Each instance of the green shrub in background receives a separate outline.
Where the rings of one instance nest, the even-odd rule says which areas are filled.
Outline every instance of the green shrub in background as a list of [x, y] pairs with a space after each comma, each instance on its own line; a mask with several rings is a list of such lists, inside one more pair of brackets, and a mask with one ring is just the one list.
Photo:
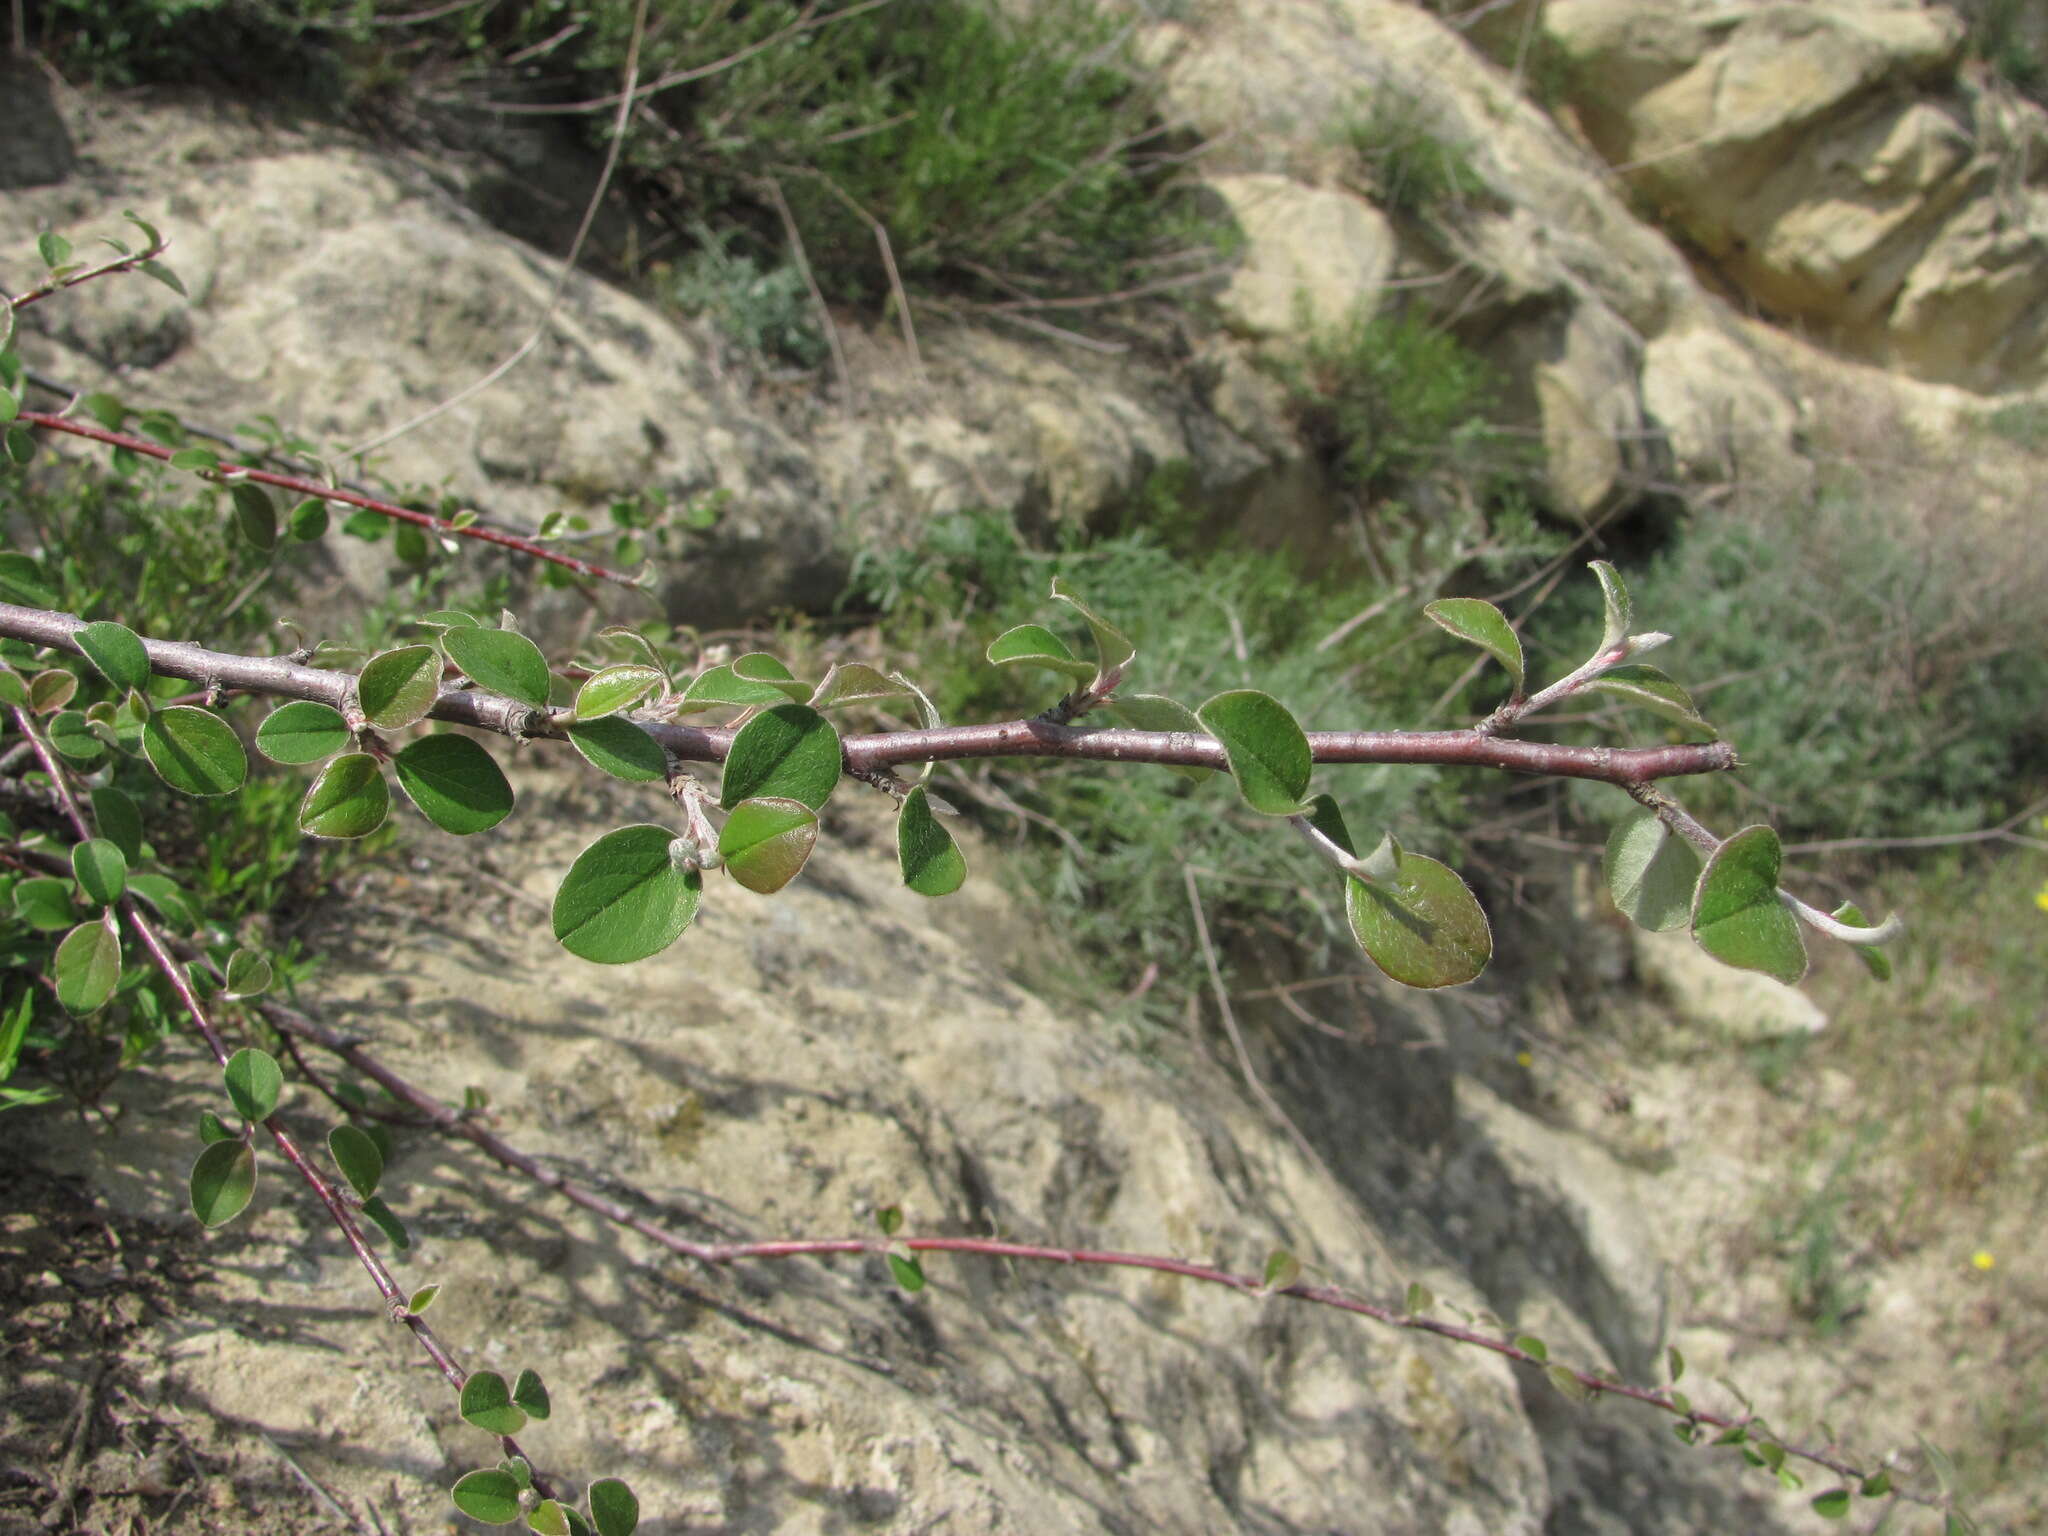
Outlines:
[[[1122, 593], [1119, 624], [1139, 647], [1146, 689], [1183, 699], [1257, 685], [1306, 718], [1353, 721], [1362, 728], [1419, 718], [1455, 684], [1471, 656], [1416, 616], [1416, 602], [1399, 602], [1325, 651], [1317, 646], [1382, 591], [1362, 562], [1348, 571], [1310, 573], [1295, 554], [1252, 551], [1227, 539], [1207, 549], [1169, 543], [1159, 530], [1194, 521], [1168, 468], [1138, 497], [1141, 504], [1167, 503], [1158, 523], [1098, 538], [1070, 530], [1051, 548], [1033, 549], [1006, 518], [987, 512], [939, 517], [911, 550], [859, 558], [846, 605], [878, 613], [879, 647], [911, 664], [947, 720], [1026, 715], [1043, 703], [1043, 686], [981, 661], [986, 644], [1012, 625], [1044, 619], [1044, 593], [1055, 574], [1082, 590]], [[1025, 834], [1012, 870], [1018, 889], [1055, 912], [1081, 966], [1068, 980], [1094, 1004], [1158, 966], [1142, 1011], [1161, 1022], [1179, 1017], [1188, 996], [1206, 986], [1204, 963], [1189, 942], [1190, 914], [1179, 866], [1200, 872], [1209, 921], [1223, 939], [1284, 932], [1305, 965], [1328, 965], [1350, 945], [1343, 912], [1319, 890], [1298, 853], [1237, 802], [1223, 777], [1072, 761], [941, 773], [939, 789], [998, 837]], [[1357, 817], [1441, 847], [1488, 803], [1473, 774], [1451, 769], [1359, 769], [1346, 786]], [[1450, 706], [1477, 715], [1497, 700], [1473, 692]]]
[[[642, 208], [698, 251], [675, 266], [686, 291], [711, 283], [747, 334], [797, 296], [780, 201], [787, 205], [816, 280], [829, 301], [871, 307], [888, 301], [892, 288], [876, 225], [909, 292], [1003, 299], [1111, 292], [1214, 261], [1221, 231], [1176, 192], [1149, 97], [1126, 62], [1127, 22], [1089, 0], [1050, 0], [1022, 12], [974, 0], [898, 0], [836, 20], [794, 0], [735, 6], [728, 0], [654, 0], [639, 57], [643, 82], [708, 71], [647, 95], [626, 152], [626, 186]], [[449, 9], [389, 0], [274, 7], [251, 0], [44, 0], [30, 7], [30, 33], [65, 66], [108, 84], [230, 79], [297, 100], [304, 89], [275, 90], [278, 80], [325, 82], [318, 98], [401, 121], [427, 110], [461, 112], [509, 99], [527, 106], [599, 100], [616, 91], [633, 26], [633, 0], [511, 0]], [[757, 343], [764, 352], [813, 353], [808, 328], [779, 319]], [[608, 134], [612, 113], [593, 109], [579, 119]]]
[[1353, 154], [1373, 199], [1390, 211], [1421, 218], [1474, 202], [1488, 195], [1488, 186], [1477, 170], [1465, 145], [1442, 132], [1426, 103], [1402, 88], [1383, 82], [1363, 91], [1333, 132], [1334, 140]]
[[1641, 600], [1679, 638], [1696, 702], [1711, 721], [1742, 722], [1733, 737], [1750, 767], [1698, 787], [1702, 814], [1769, 819], [1790, 837], [1951, 834], [1997, 823], [2038, 792], [2048, 772], [2048, 652], [2039, 641], [2048, 624], [2048, 563], [2035, 548], [1988, 540], [1968, 527], [1923, 527], [1871, 485], [1846, 481], [1819, 490], [1806, 507], [1734, 509], [1694, 517], [1673, 545], [1630, 579]]

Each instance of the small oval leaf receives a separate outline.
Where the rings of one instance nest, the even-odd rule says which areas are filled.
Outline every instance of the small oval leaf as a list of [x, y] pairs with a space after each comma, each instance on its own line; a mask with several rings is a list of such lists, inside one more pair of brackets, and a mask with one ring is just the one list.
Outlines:
[[73, 846], [70, 857], [74, 875], [87, 900], [106, 907], [119, 899], [125, 887], [127, 860], [120, 848], [110, 840], [97, 838]]
[[282, 1074], [278, 1062], [266, 1052], [252, 1047], [244, 1047], [233, 1054], [223, 1068], [223, 1077], [231, 1101], [237, 1113], [248, 1121], [259, 1122], [268, 1118], [276, 1109], [282, 1086]]
[[433, 646], [419, 645], [388, 650], [373, 657], [363, 666], [357, 681], [358, 700], [366, 718], [381, 730], [396, 730], [415, 723], [426, 716], [438, 698], [442, 669], [442, 656]]
[[480, 688], [507, 696], [541, 709], [548, 704], [551, 675], [545, 656], [531, 640], [516, 631], [475, 627], [451, 627], [443, 633], [442, 642], [450, 659]]
[[[467, 736], [440, 733], [411, 742], [394, 757], [393, 766], [400, 785], [421, 813], [440, 830], [461, 837], [485, 831], [501, 823], [513, 808], [514, 794], [501, 768], [487, 750]], [[477, 630], [455, 632], [473, 634], [501, 634], [506, 632]]]
[[258, 952], [244, 948], [237, 948], [230, 956], [225, 969], [223, 995], [235, 999], [258, 996], [269, 989], [273, 978], [271, 962]]
[[140, 638], [127, 628], [117, 623], [101, 621], [84, 626], [75, 637], [84, 655], [117, 690], [144, 689], [147, 685], [150, 674], [147, 652]]
[[907, 696], [909, 690], [899, 682], [883, 675], [873, 667], [858, 663], [841, 663], [833, 666], [820, 682], [808, 701], [813, 708], [820, 710]]
[[678, 869], [669, 851], [674, 838], [667, 828], [644, 824], [616, 829], [593, 842], [578, 855], [559, 888], [552, 908], [553, 934], [573, 955], [602, 964], [627, 963], [654, 955], [675, 942], [694, 916], [701, 896], [701, 876], [697, 871]]
[[660, 782], [668, 775], [668, 761], [665, 749], [637, 724], [616, 714], [568, 724], [565, 729], [571, 744], [592, 766], [614, 777], [633, 782]]
[[256, 1180], [256, 1164], [252, 1147], [237, 1138], [212, 1143], [204, 1148], [192, 1167], [189, 1183], [190, 1200], [195, 1215], [206, 1227], [218, 1227], [232, 1220], [246, 1208], [252, 1199]]
[[639, 1517], [639, 1504], [637, 1498], [623, 1481], [613, 1478], [595, 1480], [587, 1489], [587, 1501], [599, 1536], [633, 1536]]
[[460, 1478], [451, 1490], [451, 1499], [462, 1513], [485, 1524], [500, 1525], [512, 1523], [520, 1517], [521, 1484], [509, 1473], [495, 1467], [471, 1472]]
[[1692, 898], [1701, 867], [1697, 852], [1682, 838], [1675, 836], [1652, 811], [1635, 807], [1616, 825], [1607, 842], [1603, 861], [1605, 875], [1615, 906], [1639, 926], [1658, 933], [1681, 926], [1690, 920]]
[[786, 798], [800, 801], [815, 811], [821, 809], [837, 784], [841, 768], [841, 745], [836, 731], [823, 715], [803, 704], [785, 703], [756, 714], [735, 734], [728, 752], [721, 783], [721, 806], [729, 810], [745, 799]]
[[1079, 684], [1087, 683], [1097, 672], [1094, 666], [1075, 657], [1066, 644], [1050, 631], [1037, 624], [1023, 624], [1006, 631], [988, 645], [985, 659], [997, 666], [1028, 665], [1050, 670]]
[[578, 689], [572, 712], [576, 721], [583, 722], [604, 718], [635, 705], [651, 691], [665, 683], [665, 676], [656, 667], [635, 663], [626, 663], [603, 668], [586, 679]]
[[467, 1422], [490, 1433], [501, 1435], [515, 1434], [526, 1424], [526, 1413], [513, 1403], [506, 1383], [502, 1376], [493, 1371], [476, 1371], [466, 1379], [460, 1394], [460, 1413]]
[[143, 725], [141, 738], [144, 754], [157, 773], [174, 789], [199, 798], [234, 793], [247, 780], [248, 759], [239, 739], [223, 720], [203, 708], [180, 705], [159, 710]]
[[1309, 742], [1292, 715], [1274, 697], [1255, 690], [1238, 690], [1217, 695], [1201, 706], [1196, 715], [1205, 730], [1222, 743], [1241, 794], [1253, 810], [1270, 815], [1300, 814], [1313, 766]]
[[1462, 985], [1483, 973], [1492, 951], [1490, 928], [1482, 907], [1454, 871], [1437, 861], [1396, 849], [1393, 879], [1372, 886], [1355, 878], [1346, 878], [1347, 915], [1354, 935], [1369, 958], [1394, 980], [1408, 986], [1426, 989]]
[[373, 1196], [363, 1201], [362, 1213], [371, 1220], [397, 1249], [404, 1250], [411, 1246], [409, 1236], [403, 1225], [380, 1197]]
[[254, 548], [266, 552], [276, 548], [278, 534], [278, 519], [275, 501], [267, 487], [245, 480], [239, 480], [230, 485], [230, 497], [237, 529]]
[[93, 820], [101, 835], [118, 847], [130, 866], [141, 861], [143, 828], [140, 813], [131, 797], [115, 786], [105, 785], [92, 790]]
[[121, 966], [121, 950], [118, 930], [110, 911], [99, 918], [76, 926], [59, 944], [52, 961], [53, 979], [58, 1000], [63, 1007], [74, 1014], [89, 1014], [106, 1004], [118, 983]]
[[512, 1401], [533, 1420], [543, 1421], [549, 1418], [551, 1411], [549, 1396], [541, 1377], [531, 1367], [520, 1371], [511, 1388]]
[[1449, 598], [1430, 602], [1424, 609], [1425, 615], [1449, 633], [1488, 652], [1510, 673], [1516, 697], [1522, 694], [1525, 681], [1525, 666], [1523, 650], [1518, 636], [1502, 611], [1490, 602], [1474, 598]]
[[1807, 957], [1798, 922], [1779, 898], [1777, 887], [1781, 863], [1780, 843], [1769, 826], [1756, 824], [1729, 837], [1708, 861], [1694, 895], [1691, 916], [1692, 935], [1701, 948], [1722, 962], [1739, 969], [1759, 971], [1789, 985], [1797, 983], [1806, 973]]
[[298, 822], [301, 831], [312, 836], [336, 839], [352, 839], [366, 836], [381, 826], [389, 812], [389, 792], [376, 759], [368, 753], [356, 752], [336, 757], [321, 770], [302, 802]]
[[384, 1159], [373, 1139], [358, 1126], [343, 1124], [330, 1131], [328, 1137], [330, 1152], [337, 1166], [359, 1198], [366, 1199], [374, 1195], [383, 1173]]
[[1640, 664], [1611, 667], [1588, 685], [1590, 690], [1601, 692], [1708, 735], [1715, 735], [1715, 728], [1700, 716], [1690, 696], [1683, 687], [1656, 668]]
[[301, 765], [320, 761], [346, 749], [351, 738], [342, 714], [328, 705], [314, 701], [303, 700], [284, 703], [265, 718], [256, 730], [255, 745], [271, 761], [288, 765]]
[[899, 864], [905, 884], [922, 896], [941, 897], [959, 890], [966, 877], [966, 863], [952, 836], [931, 810], [925, 785], [917, 785], [906, 795], [897, 817], [897, 836]]
[[791, 798], [749, 799], [735, 806], [719, 834], [719, 852], [730, 875], [746, 888], [760, 894], [770, 894], [782, 888], [800, 872], [815, 846], [818, 828], [817, 816], [809, 807]]

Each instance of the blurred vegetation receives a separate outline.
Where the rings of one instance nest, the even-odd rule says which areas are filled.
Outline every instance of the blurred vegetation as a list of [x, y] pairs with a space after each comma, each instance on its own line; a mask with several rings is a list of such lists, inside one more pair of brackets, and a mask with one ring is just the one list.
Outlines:
[[[874, 310], [891, 300], [890, 260], [908, 293], [988, 301], [1114, 292], [1214, 264], [1223, 233], [1180, 192], [1174, 176], [1186, 145], [1168, 145], [1126, 53], [1128, 22], [1090, 0], [1051, 0], [1022, 11], [968, 0], [895, 0], [823, 10], [791, 0], [654, 0], [639, 57], [645, 95], [623, 162], [626, 189], [685, 254], [644, 253], [671, 262], [686, 290], [711, 282], [724, 292], [706, 300], [721, 319], [741, 318], [742, 339], [767, 351], [787, 350], [802, 328], [764, 336], [745, 295], [768, 277], [776, 306], [788, 307], [786, 207], [827, 300]], [[29, 6], [30, 30], [67, 68], [106, 83], [212, 81], [406, 126], [426, 114], [561, 107], [597, 141], [608, 135], [635, 14], [633, 0], [531, 0], [424, 9], [405, 0], [317, 0], [287, 8], [246, 0], [42, 0]]]

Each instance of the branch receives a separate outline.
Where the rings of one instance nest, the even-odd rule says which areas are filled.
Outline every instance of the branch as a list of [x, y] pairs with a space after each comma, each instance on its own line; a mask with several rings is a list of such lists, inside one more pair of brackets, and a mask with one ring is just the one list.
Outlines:
[[[298, 495], [352, 506], [398, 521], [408, 522], [438, 535], [475, 539], [506, 547], [528, 557], [561, 566], [577, 574], [632, 588], [640, 586], [634, 577], [547, 548], [533, 540], [475, 524], [458, 526], [452, 521], [310, 479], [247, 466], [223, 463], [220, 468], [236, 476]], [[53, 413], [23, 410], [16, 419], [23, 425], [78, 436], [168, 463], [178, 450], [144, 439]]]
[[[282, 1154], [321, 1202], [384, 1300], [390, 1317], [408, 1327], [442, 1375], [459, 1394], [468, 1376], [423, 1318], [410, 1310], [405, 1292], [365, 1238], [352, 1210], [299, 1146], [277, 1113], [261, 1122]], [[217, 1063], [224, 1068], [232, 1055], [193, 988], [185, 967], [172, 955], [168, 942], [130, 896], [122, 895], [114, 905], [127, 925], [136, 933], [151, 960], [171, 988]], [[94, 836], [67, 769], [43, 737], [33, 716], [16, 706], [10, 711], [55, 789], [66, 819], [82, 843]], [[498, 1437], [504, 1454], [529, 1459], [510, 1435]], [[536, 1471], [532, 1482], [545, 1498], [554, 1496], [544, 1479]]]
[[[1664, 778], [1723, 771], [1736, 766], [1736, 750], [1727, 741], [1640, 748], [1583, 747], [1497, 738], [1466, 730], [1423, 732], [1311, 732], [1307, 734], [1316, 763], [1463, 766], [1608, 782], [1630, 789]], [[870, 775], [901, 764], [1002, 757], [1105, 761], [1228, 769], [1223, 743], [1203, 734], [1063, 726], [1035, 719], [983, 725], [870, 733], [843, 738], [844, 765], [849, 774]], [[209, 650], [193, 643], [142, 639], [153, 673], [279, 697], [315, 700], [346, 712], [357, 681], [353, 674], [303, 665], [289, 657], [253, 657]], [[444, 688], [428, 714], [437, 719], [513, 737], [566, 739], [566, 711], [550, 713], [483, 690]], [[0, 602], [0, 635], [82, 655], [76, 636], [85, 623], [75, 616]], [[728, 728], [634, 721], [680, 762], [723, 762], [734, 733]]]
[[[892, 1252], [944, 1253], [1053, 1264], [1147, 1270], [1230, 1289], [1254, 1298], [1275, 1297], [1333, 1308], [1404, 1330], [1425, 1333], [1495, 1353], [1513, 1362], [1567, 1377], [1585, 1394], [1615, 1396], [1637, 1402], [1698, 1428], [1735, 1436], [1761, 1424], [1755, 1415], [1731, 1416], [1696, 1408], [1671, 1388], [1650, 1388], [1617, 1381], [1597, 1372], [1559, 1365], [1516, 1341], [1399, 1306], [1370, 1301], [1333, 1286], [1299, 1283], [1273, 1287], [1261, 1278], [1170, 1256], [1035, 1244], [979, 1237], [880, 1237], [808, 1238], [704, 1243], [693, 1241], [548, 1167], [423, 1090], [348, 1039], [296, 1009], [266, 998], [252, 1004], [282, 1033], [325, 1049], [430, 1119], [441, 1132], [470, 1141], [498, 1163], [608, 1221], [639, 1234], [672, 1253], [711, 1267], [842, 1254], [881, 1258]], [[1862, 1468], [1828, 1450], [1775, 1441], [1786, 1453], [1857, 1484], [1875, 1475], [1877, 1468]], [[1894, 1496], [1932, 1508], [1946, 1507], [1938, 1498], [1894, 1488]]]

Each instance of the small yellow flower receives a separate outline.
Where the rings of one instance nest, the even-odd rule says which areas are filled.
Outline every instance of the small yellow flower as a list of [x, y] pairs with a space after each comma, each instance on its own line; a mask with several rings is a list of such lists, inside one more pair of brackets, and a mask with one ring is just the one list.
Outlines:
[[1515, 1059], [1518, 1066], [1527, 1069], [1532, 1067], [1534, 1059], [1531, 1052], [1524, 1050], [1517, 1053]]
[[1971, 1264], [1980, 1271], [1988, 1271], [1995, 1267], [1995, 1256], [1988, 1250], [1980, 1249], [1971, 1256]]
[[2044, 911], [2048, 911], [2048, 883], [2044, 883], [2042, 889], [2036, 893], [2034, 900], [2035, 906]]

